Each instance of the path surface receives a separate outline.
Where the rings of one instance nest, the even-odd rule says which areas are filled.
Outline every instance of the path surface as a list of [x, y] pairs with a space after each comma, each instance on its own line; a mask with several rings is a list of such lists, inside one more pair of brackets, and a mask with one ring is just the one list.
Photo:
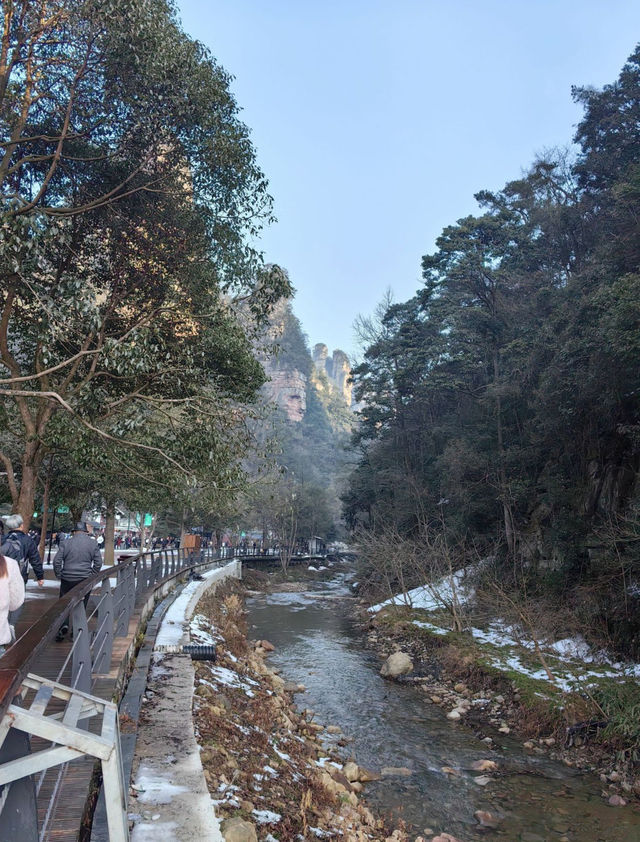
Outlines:
[[[44, 774], [38, 800], [41, 806], [39, 818], [40, 827], [47, 825], [50, 829], [49, 839], [59, 842], [76, 842], [82, 819], [94, 763], [93, 759], [87, 757], [73, 761], [64, 767], [55, 767]], [[45, 565], [45, 585], [41, 589], [31, 577], [28, 582], [26, 601], [17, 629], [18, 637], [58, 600], [59, 582], [55, 578], [51, 566]], [[125, 660], [134, 636], [138, 617], [134, 611], [127, 637], [115, 638], [110, 672], [96, 679], [92, 692], [101, 698], [110, 699], [115, 691], [120, 675], [120, 668]], [[48, 646], [32, 667], [32, 672], [45, 678], [56, 679], [70, 651], [71, 641], [65, 640]], [[32, 750], [37, 751], [46, 748], [49, 744], [35, 736], [32, 740]], [[51, 811], [47, 816], [45, 811], [54, 792], [58, 792]], [[55, 710], [53, 702], [50, 707], [51, 711]], [[90, 601], [89, 612], [93, 608]]]

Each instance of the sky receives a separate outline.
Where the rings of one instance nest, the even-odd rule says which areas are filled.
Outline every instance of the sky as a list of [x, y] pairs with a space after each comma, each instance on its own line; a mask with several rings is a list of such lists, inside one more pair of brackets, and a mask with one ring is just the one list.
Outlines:
[[524, 171], [545, 150], [570, 144], [582, 111], [571, 99], [571, 85], [600, 87], [613, 82], [640, 38], [640, 2], [631, 0], [366, 0], [176, 0], [185, 32], [203, 42], [234, 79], [232, 89], [256, 147], [258, 163], [268, 179], [278, 222], [264, 232], [259, 245], [267, 260], [287, 268], [296, 291], [293, 307], [312, 346], [317, 342], [358, 355], [353, 323], [358, 315], [370, 315], [390, 288], [396, 301], [408, 300], [421, 285], [421, 257], [435, 249], [435, 240], [445, 226], [478, 209], [472, 196], [480, 189], [498, 189]]

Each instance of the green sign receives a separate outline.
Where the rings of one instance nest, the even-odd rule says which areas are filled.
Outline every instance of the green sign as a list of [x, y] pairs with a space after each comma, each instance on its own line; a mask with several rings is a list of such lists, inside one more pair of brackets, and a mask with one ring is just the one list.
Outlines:
[[144, 520], [144, 525], [145, 527], [150, 526], [152, 525], [152, 521], [153, 519], [152, 514], [146, 512]]
[[70, 510], [68, 506], [61, 506], [57, 508], [57, 513], [60, 514], [65, 514], [69, 513]]

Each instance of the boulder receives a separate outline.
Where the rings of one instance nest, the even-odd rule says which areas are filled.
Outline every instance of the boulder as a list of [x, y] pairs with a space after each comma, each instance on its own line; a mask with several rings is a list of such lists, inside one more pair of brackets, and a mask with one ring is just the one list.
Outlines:
[[626, 806], [626, 800], [620, 796], [615, 794], [608, 799], [608, 803], [610, 806], [621, 807]]
[[267, 652], [271, 652], [275, 651], [275, 647], [270, 641], [266, 640], [261, 640], [259, 643], [263, 649]]
[[413, 671], [413, 664], [410, 657], [406, 653], [400, 652], [395, 652], [387, 658], [380, 671], [380, 676], [392, 678], [407, 674]]
[[359, 780], [359, 769], [357, 764], [351, 761], [346, 763], [343, 769], [343, 772], [348, 781], [353, 782]]
[[231, 818], [224, 821], [222, 825], [222, 833], [226, 842], [257, 842], [257, 838], [255, 825], [240, 818]]

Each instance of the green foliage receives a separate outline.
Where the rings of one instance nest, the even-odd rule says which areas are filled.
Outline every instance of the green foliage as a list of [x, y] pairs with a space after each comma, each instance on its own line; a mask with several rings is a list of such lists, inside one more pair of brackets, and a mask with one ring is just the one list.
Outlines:
[[[594, 535], [604, 524], [629, 511], [637, 498], [640, 461], [639, 277], [640, 145], [637, 120], [640, 100], [640, 47], [625, 66], [618, 81], [600, 91], [576, 89], [575, 96], [586, 108], [576, 136], [581, 149], [574, 161], [561, 151], [534, 163], [528, 173], [495, 193], [484, 191], [476, 196], [482, 211], [444, 229], [434, 253], [423, 258], [424, 285], [408, 303], [386, 304], [376, 324], [368, 322], [368, 340], [362, 364], [354, 371], [357, 398], [365, 404], [355, 440], [362, 454], [343, 499], [347, 521], [382, 531], [390, 526], [414, 535], [425, 525], [441, 524], [453, 539], [473, 539], [474, 552], [491, 553], [496, 547], [512, 571], [519, 561], [543, 570], [555, 566], [555, 588], [565, 592], [580, 583], [594, 582]], [[633, 545], [609, 535], [598, 553], [627, 569]], [[618, 579], [608, 605], [624, 604], [626, 583]], [[608, 630], [619, 644], [626, 617], [617, 631]]]
[[246, 444], [246, 408], [265, 379], [251, 342], [256, 327], [290, 286], [284, 271], [264, 265], [248, 242], [270, 216], [270, 197], [229, 86], [230, 77], [202, 47], [179, 30], [173, 7], [162, 0], [56, 1], [43, 25], [32, 2], [21, 0], [8, 6], [2, 53], [9, 56], [5, 87], [0, 87], [0, 132], [5, 148], [0, 161], [0, 419], [7, 422], [0, 436], [0, 452], [13, 505], [28, 519], [32, 511], [40, 468], [47, 453], [59, 453], [66, 466], [70, 495], [102, 480], [104, 491], [150, 500], [157, 497], [193, 507], [195, 497], [212, 500], [240, 482], [238, 459]]

